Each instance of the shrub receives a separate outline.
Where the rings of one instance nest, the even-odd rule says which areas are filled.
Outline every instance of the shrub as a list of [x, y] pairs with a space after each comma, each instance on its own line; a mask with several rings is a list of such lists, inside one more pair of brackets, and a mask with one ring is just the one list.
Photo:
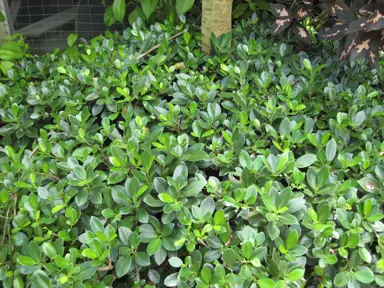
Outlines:
[[334, 1], [309, 1], [305, 0], [298, 4], [296, 1], [290, 5], [291, 9], [284, 5], [284, 1], [277, 1], [277, 4], [271, 4], [271, 11], [276, 18], [271, 28], [271, 33], [275, 35], [287, 30], [293, 30], [297, 39], [309, 44], [311, 43], [311, 34], [303, 24], [304, 20], [310, 17], [314, 18], [311, 22], [322, 27], [317, 35], [320, 40], [339, 40], [340, 47], [339, 52], [341, 61], [347, 59], [353, 61], [360, 59], [367, 59], [372, 66], [377, 66], [380, 59], [380, 52], [383, 52], [384, 46], [384, 5], [383, 1], [344, 1], [340, 0]]
[[[4, 72], [0, 86], [1, 144], [0, 189], [1, 224], [0, 279], [4, 287], [102, 287], [122, 285], [126, 287], [287, 287], [384, 286], [383, 231], [383, 114], [382, 97], [377, 72], [357, 63], [341, 63], [326, 50], [320, 55], [294, 54], [290, 45], [268, 41], [264, 35], [266, 30], [254, 17], [235, 26], [232, 43], [227, 36], [214, 40], [215, 55], [208, 57], [201, 54], [198, 42], [200, 35], [191, 29], [172, 41], [166, 40], [186, 28], [169, 22], [144, 29], [139, 21], [122, 35], [108, 33], [66, 51], [43, 56], [26, 56]], [[159, 47], [151, 53], [145, 53], [152, 47]]]

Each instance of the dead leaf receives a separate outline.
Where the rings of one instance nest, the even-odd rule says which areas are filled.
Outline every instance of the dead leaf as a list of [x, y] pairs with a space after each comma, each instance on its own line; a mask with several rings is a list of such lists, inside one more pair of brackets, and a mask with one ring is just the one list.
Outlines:
[[364, 41], [361, 44], [357, 45], [356, 46], [356, 50], [359, 55], [363, 50], [369, 50], [369, 45], [370, 39], [368, 39]]

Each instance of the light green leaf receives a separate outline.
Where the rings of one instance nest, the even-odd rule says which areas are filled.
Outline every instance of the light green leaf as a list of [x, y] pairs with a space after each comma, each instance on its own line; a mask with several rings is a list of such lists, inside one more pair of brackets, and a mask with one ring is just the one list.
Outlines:
[[17, 258], [17, 262], [21, 265], [24, 266], [32, 266], [37, 264], [37, 262], [33, 259], [31, 257], [25, 256], [20, 256]]
[[275, 282], [271, 279], [265, 278], [261, 278], [258, 280], [258, 284], [260, 288], [274, 288], [275, 284]]
[[313, 154], [307, 154], [302, 156], [296, 160], [295, 165], [298, 168], [305, 168], [311, 165], [317, 160], [317, 156]]
[[104, 24], [108, 27], [112, 25], [117, 21], [114, 14], [112, 6], [110, 6], [105, 10], [104, 17]]
[[291, 249], [295, 247], [299, 238], [299, 236], [297, 230], [293, 229], [288, 234], [286, 240], [286, 247], [287, 249]]
[[304, 273], [304, 269], [298, 268], [296, 269], [295, 269], [289, 273], [287, 278], [291, 281], [299, 281], [302, 277], [303, 279]]
[[75, 43], [79, 35], [77, 34], [73, 34], [73, 33], [69, 35], [67, 40], [69, 48], [70, 47], [72, 47]]
[[358, 281], [362, 283], [368, 284], [374, 281], [375, 277], [371, 269], [365, 266], [358, 266], [356, 271], [355, 276]]
[[147, 251], [149, 255], [154, 255], [161, 247], [161, 239], [157, 238], [155, 239], [154, 239], [149, 243], [147, 247]]
[[43, 250], [44, 254], [51, 258], [55, 257], [57, 254], [56, 248], [55, 248], [53, 244], [49, 243], [43, 243], [42, 248], [42, 252]]

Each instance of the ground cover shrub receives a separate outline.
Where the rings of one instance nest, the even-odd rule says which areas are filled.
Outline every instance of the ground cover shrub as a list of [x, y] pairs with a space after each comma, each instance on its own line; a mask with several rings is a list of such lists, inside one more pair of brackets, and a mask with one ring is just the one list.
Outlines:
[[[181, 23], [175, 26], [172, 20], [146, 28], [139, 21], [122, 35], [109, 33], [60, 53], [43, 56], [27, 56], [2, 72], [0, 88], [0, 225], [1, 229], [0, 280], [4, 287], [195, 287], [375, 287], [384, 285], [383, 214], [384, 149], [381, 74], [360, 62], [343, 63], [328, 49], [293, 54], [290, 44], [273, 42], [264, 37], [268, 30], [253, 17], [236, 24], [232, 38], [225, 36], [213, 40], [214, 55], [208, 57], [200, 52], [199, 33]], [[159, 44], [158, 48], [146, 54], [147, 50]], [[166, 39], [183, 32], [171, 41]]]

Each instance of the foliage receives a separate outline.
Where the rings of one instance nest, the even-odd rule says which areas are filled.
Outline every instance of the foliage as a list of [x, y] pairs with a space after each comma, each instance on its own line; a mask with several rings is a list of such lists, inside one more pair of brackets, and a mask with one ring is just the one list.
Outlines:
[[[76, 54], [66, 52], [40, 56], [26, 56], [5, 71], [0, 83], [0, 225], [1, 229], [0, 278], [4, 287], [109, 287], [113, 284], [128, 287], [331, 287], [375, 287], [384, 285], [384, 232], [383, 217], [384, 147], [383, 136], [382, 75], [363, 64], [341, 62], [325, 48], [318, 56], [292, 52], [293, 47], [265, 39], [269, 30], [253, 18], [243, 20], [234, 28], [232, 38], [225, 35], [214, 40], [214, 56], [203, 55], [198, 44], [200, 34], [182, 23], [176, 24], [171, 20], [145, 28], [141, 19], [121, 35], [109, 32], [86, 43], [75, 46], [76, 37], [72, 35], [68, 42], [78, 49]], [[183, 30], [183, 35], [169, 40]], [[145, 52], [159, 44], [152, 53]]]
[[271, 27], [272, 34], [278, 34], [284, 31], [289, 27], [293, 27], [294, 32], [297, 38], [307, 43], [307, 44], [311, 44], [311, 40], [310, 35], [306, 28], [302, 25], [301, 21], [305, 19], [310, 16], [312, 11], [312, 7], [310, 2], [305, 1], [304, 4], [298, 7], [293, 11], [288, 10], [283, 4], [270, 4], [272, 14], [277, 18]]
[[5, 76], [7, 74], [7, 70], [13, 66], [15, 66], [14, 65], [13, 61], [22, 59], [25, 55], [25, 51], [29, 48], [28, 47], [26, 43], [25, 45], [24, 38], [19, 35], [16, 34], [10, 37], [5, 37], [5, 42], [1, 45], [0, 46], [0, 76], [2, 72]]
[[141, 1], [133, 0], [128, 0], [128, 2], [125, 0], [113, 0], [112, 6], [108, 7], [107, 8], [104, 15], [104, 21], [107, 27], [112, 25], [117, 22], [124, 23], [126, 12], [126, 6], [132, 6], [132, 10], [129, 15], [128, 19], [131, 26], [139, 17], [143, 20], [149, 20], [154, 13], [156, 9], [161, 11], [162, 17], [167, 14], [165, 11], [168, 11], [170, 15], [173, 12], [178, 15], [183, 15], [190, 10], [195, 5], [195, 0], [139, 0]]

